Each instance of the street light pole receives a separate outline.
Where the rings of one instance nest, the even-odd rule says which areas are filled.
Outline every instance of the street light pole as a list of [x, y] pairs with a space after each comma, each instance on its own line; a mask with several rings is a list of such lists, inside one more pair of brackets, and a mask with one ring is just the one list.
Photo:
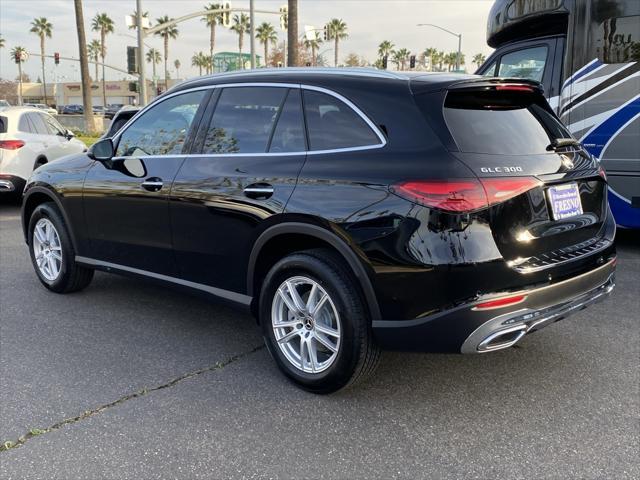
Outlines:
[[458, 38], [458, 49], [456, 59], [456, 70], [459, 70], [461, 65], [461, 50], [462, 34], [456, 33], [434, 24], [426, 23], [421, 23], [416, 26], [429, 26], [437, 28]]
[[254, 0], [250, 0], [250, 44], [251, 64], [251, 68], [254, 69], [256, 68], [256, 63], [255, 40], [255, 17], [254, 4]]
[[146, 79], [144, 59], [145, 59], [144, 53], [144, 43], [143, 39], [144, 35], [142, 24], [143, 15], [142, 10], [141, 0], [136, 0], [136, 21], [137, 29], [138, 51], [139, 91], [139, 106], [143, 106], [146, 105], [147, 94], [146, 93]]

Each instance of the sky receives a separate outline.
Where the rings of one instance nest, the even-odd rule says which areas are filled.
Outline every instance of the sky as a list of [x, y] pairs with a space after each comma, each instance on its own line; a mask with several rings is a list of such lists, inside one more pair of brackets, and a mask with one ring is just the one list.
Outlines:
[[[430, 46], [448, 52], [457, 51], [457, 38], [432, 27], [418, 27], [416, 23], [434, 23], [452, 31], [462, 33], [462, 50], [466, 57], [468, 70], [473, 71], [471, 59], [475, 53], [491, 54], [492, 49], [486, 45], [486, 22], [493, 0], [299, 0], [299, 33], [303, 34], [305, 24], [320, 28], [332, 18], [340, 18], [347, 23], [349, 38], [340, 42], [340, 61], [350, 53], [356, 53], [373, 62], [377, 56], [377, 47], [382, 40], [390, 40], [399, 48], [406, 48], [418, 55]], [[53, 36], [46, 42], [47, 55], [58, 51], [61, 56], [78, 57], [73, 0], [0, 0], [0, 34], [5, 41], [5, 48], [0, 51], [0, 78], [17, 78], [17, 66], [10, 57], [10, 49], [17, 45], [24, 47], [30, 52], [40, 53], [39, 37], [29, 32], [31, 20], [44, 15], [53, 25]], [[87, 43], [100, 35], [90, 30], [91, 18], [97, 13], [105, 12], [115, 21], [115, 32], [107, 37], [107, 50], [106, 63], [126, 69], [126, 45], [136, 45], [136, 39], [126, 36], [136, 34], [125, 26], [125, 16], [135, 10], [135, 0], [83, 0]], [[179, 58], [182, 65], [180, 74], [182, 78], [197, 75], [199, 70], [191, 66], [191, 57], [196, 51], [209, 51], [209, 30], [198, 18], [178, 24], [179, 38], [169, 43], [170, 72], [175, 77], [173, 61]], [[153, 25], [155, 18], [165, 15], [176, 17], [201, 10], [208, 1], [196, 0], [142, 0], [143, 11], [148, 11]], [[79, 81], [78, 63], [61, 61], [56, 67], [52, 59], [46, 59], [46, 80]], [[218, 27], [216, 51], [238, 51], [238, 37], [234, 32]], [[23, 66], [24, 71], [34, 80], [40, 75], [40, 58], [32, 56]], [[256, 13], [256, 23], [271, 22], [276, 28], [281, 41], [285, 35], [279, 28], [279, 16]], [[255, 9], [277, 11], [286, 1], [255, 0]], [[320, 50], [328, 61], [333, 62], [332, 43], [322, 45]], [[162, 52], [162, 39], [150, 36], [145, 42]], [[131, 78], [121, 73], [107, 70], [107, 80]], [[231, 0], [232, 7], [248, 8], [250, 0]], [[261, 54], [263, 47], [256, 41], [256, 54]], [[249, 52], [249, 40], [245, 37], [244, 52]], [[149, 64], [147, 71], [150, 77], [151, 68]]]

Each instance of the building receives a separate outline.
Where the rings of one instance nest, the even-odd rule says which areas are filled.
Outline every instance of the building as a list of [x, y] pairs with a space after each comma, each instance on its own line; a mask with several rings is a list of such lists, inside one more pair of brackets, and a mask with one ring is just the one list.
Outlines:
[[[221, 52], [213, 55], [213, 72], [218, 73], [242, 69], [247, 69], [251, 68], [251, 55], [244, 53], [241, 55], [237, 52]], [[261, 67], [261, 57], [256, 54], [256, 67]]]

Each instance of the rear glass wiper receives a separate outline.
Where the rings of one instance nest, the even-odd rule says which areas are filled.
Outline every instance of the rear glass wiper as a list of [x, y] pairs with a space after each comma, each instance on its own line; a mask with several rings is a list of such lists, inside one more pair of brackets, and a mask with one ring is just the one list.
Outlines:
[[582, 144], [577, 140], [573, 138], [555, 138], [546, 148], [547, 151], [556, 150], [560, 148], [574, 146], [578, 147], [582, 147]]

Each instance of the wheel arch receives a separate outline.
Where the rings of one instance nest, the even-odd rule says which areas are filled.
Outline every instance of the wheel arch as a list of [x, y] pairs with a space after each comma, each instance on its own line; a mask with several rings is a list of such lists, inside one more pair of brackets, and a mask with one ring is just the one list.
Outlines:
[[298, 251], [311, 248], [326, 247], [330, 248], [343, 258], [354, 275], [357, 281], [372, 320], [380, 320], [381, 316], [379, 307], [373, 286], [362, 260], [350, 245], [337, 234], [325, 228], [316, 225], [298, 222], [288, 222], [268, 227], [257, 239], [253, 246], [249, 259], [247, 271], [247, 291], [249, 296], [253, 297], [252, 310], [256, 314], [261, 281], [274, 263], [285, 255]]
[[63, 218], [74, 249], [77, 253], [77, 246], [76, 239], [72, 224], [70, 222], [60, 199], [53, 191], [43, 186], [31, 186], [23, 197], [21, 213], [23, 232], [25, 238], [25, 242], [28, 243], [28, 227], [31, 216], [36, 208], [43, 203], [52, 202], [56, 205]]

